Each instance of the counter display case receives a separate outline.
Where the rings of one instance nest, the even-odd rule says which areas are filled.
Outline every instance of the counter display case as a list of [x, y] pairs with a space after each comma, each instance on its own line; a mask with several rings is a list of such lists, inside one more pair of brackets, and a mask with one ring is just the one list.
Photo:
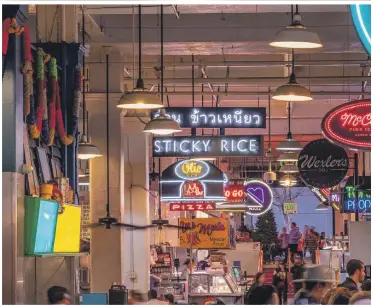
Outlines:
[[225, 304], [243, 304], [243, 294], [238, 286], [234, 277], [231, 272], [221, 275], [213, 275], [203, 271], [204, 272], [196, 272], [191, 275], [191, 281], [189, 293], [189, 300], [191, 303], [204, 304], [204, 302], [212, 298], [218, 299], [222, 300]]

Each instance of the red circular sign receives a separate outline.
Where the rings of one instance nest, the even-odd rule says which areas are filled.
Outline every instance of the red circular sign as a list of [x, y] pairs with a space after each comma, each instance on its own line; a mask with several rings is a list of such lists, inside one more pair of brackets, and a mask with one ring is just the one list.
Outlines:
[[371, 100], [360, 100], [358, 101], [353, 101], [339, 106], [331, 110], [322, 120], [322, 131], [324, 136], [333, 143], [355, 150], [364, 151], [371, 151]]

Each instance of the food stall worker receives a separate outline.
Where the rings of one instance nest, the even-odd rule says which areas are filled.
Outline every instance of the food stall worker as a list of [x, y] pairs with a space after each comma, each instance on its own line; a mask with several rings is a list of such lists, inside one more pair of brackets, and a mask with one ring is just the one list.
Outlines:
[[[181, 279], [187, 279], [189, 274], [192, 272], [192, 268], [191, 266], [190, 259], [188, 259], [183, 263], [184, 267], [181, 274]], [[194, 263], [193, 264], [194, 266]]]

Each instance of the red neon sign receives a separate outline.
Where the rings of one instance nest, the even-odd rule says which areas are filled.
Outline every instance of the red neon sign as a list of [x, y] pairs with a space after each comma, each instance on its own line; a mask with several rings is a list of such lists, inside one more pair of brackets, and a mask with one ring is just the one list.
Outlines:
[[224, 189], [224, 196], [226, 197], [227, 201], [227, 202], [234, 203], [242, 203], [244, 200], [244, 192], [243, 185], [230, 185]]
[[322, 122], [322, 131], [324, 136], [332, 142], [342, 146], [344, 146], [354, 150], [365, 151], [371, 150], [371, 100], [361, 100], [347, 103], [339, 106], [327, 113]]
[[213, 203], [170, 203], [170, 211], [204, 211], [215, 210], [216, 208], [215, 204]]
[[198, 198], [204, 197], [204, 190], [202, 184], [198, 181], [189, 181], [185, 183], [183, 187], [183, 197], [192, 198], [197, 197]]

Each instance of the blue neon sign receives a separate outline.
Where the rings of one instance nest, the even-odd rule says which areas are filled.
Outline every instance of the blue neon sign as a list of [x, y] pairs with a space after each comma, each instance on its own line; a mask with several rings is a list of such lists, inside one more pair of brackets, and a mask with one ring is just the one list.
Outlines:
[[361, 41], [361, 42], [365, 49], [367, 53], [371, 56], [371, 5], [367, 4], [356, 4], [354, 5], [350, 5], [350, 10], [354, 26]]
[[344, 200], [344, 212], [350, 213], [354, 213], [358, 210], [359, 213], [371, 213], [371, 198], [359, 198], [357, 199], [353, 198], [349, 198]]

